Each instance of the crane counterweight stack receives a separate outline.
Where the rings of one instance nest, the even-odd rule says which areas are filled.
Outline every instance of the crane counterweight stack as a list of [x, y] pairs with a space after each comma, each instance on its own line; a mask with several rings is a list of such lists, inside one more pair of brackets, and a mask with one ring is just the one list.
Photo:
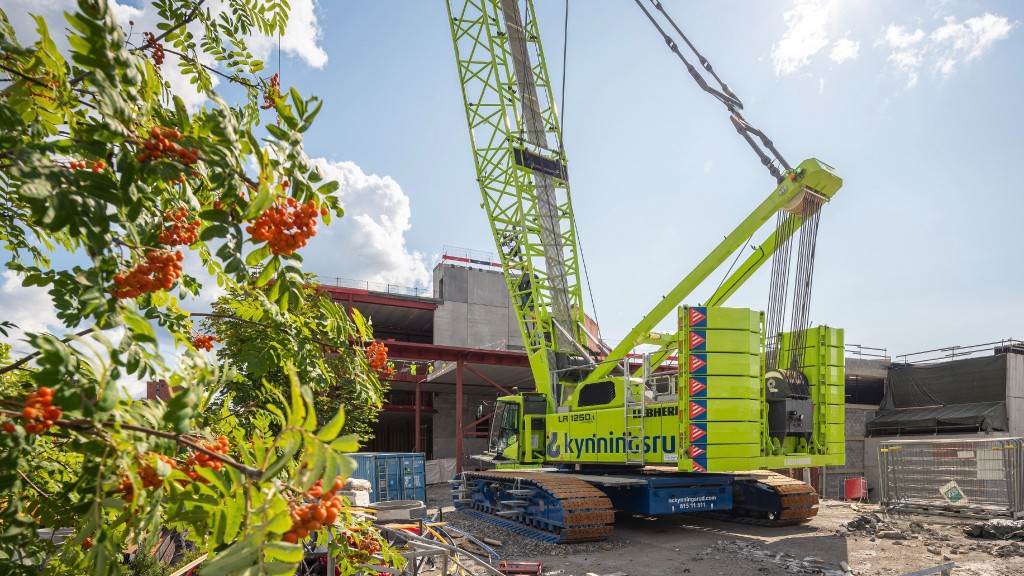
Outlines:
[[[537, 390], [497, 399], [488, 449], [478, 460], [501, 470], [462, 473], [452, 492], [457, 508], [523, 533], [553, 542], [599, 539], [611, 534], [612, 508], [651, 514], [705, 512], [772, 526], [807, 521], [816, 514], [817, 496], [811, 486], [767, 470], [843, 464], [843, 330], [807, 325], [819, 209], [843, 186], [833, 168], [813, 158], [791, 168], [765, 134], [751, 127], [739, 112], [743, 105], [656, 2], [652, 2], [721, 88], [712, 88], [680, 53], [679, 46], [640, 1], [636, 0], [699, 85], [725, 104], [734, 123], [777, 180], [774, 190], [645, 316], [613, 350], [586, 332], [580, 277], [580, 259], [569, 185], [568, 165], [532, 0], [448, 0], [447, 6], [480, 189], [536, 385]], [[723, 306], [731, 295], [769, 260], [773, 261], [768, 313]], [[755, 233], [774, 218], [776, 227], [700, 306], [686, 306], [694, 291], [746, 246]], [[675, 313], [677, 330], [663, 334], [655, 329]], [[636, 360], [634, 348], [651, 343], [656, 349]]]

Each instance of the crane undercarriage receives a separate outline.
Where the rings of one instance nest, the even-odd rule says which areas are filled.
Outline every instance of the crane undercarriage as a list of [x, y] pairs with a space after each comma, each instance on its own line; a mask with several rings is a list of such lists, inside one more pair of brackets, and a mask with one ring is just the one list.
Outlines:
[[817, 513], [818, 495], [808, 484], [780, 474], [764, 471], [740, 472], [724, 475], [670, 473], [657, 469], [649, 476], [638, 470], [632, 475], [622, 475], [622, 470], [609, 475], [576, 475], [570, 472], [495, 471], [465, 472], [453, 485], [453, 499], [456, 509], [521, 534], [552, 543], [571, 543], [606, 539], [612, 532], [615, 511], [652, 515], [669, 513], [694, 512], [720, 519], [769, 527], [792, 525], [810, 521]]

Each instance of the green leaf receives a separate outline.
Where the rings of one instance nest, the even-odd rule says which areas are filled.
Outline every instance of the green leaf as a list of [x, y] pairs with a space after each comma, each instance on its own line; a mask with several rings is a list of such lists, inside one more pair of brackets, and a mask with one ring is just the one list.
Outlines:
[[266, 263], [256, 280], [255, 284], [257, 287], [261, 287], [265, 285], [273, 278], [274, 274], [278, 269], [280, 265], [280, 259], [278, 256], [274, 256]]
[[289, 141], [291, 138], [291, 134], [285, 130], [274, 124], [267, 124], [266, 127], [268, 132], [273, 136], [279, 140], [284, 141]]
[[303, 546], [298, 544], [291, 544], [281, 541], [266, 542], [263, 547], [265, 559], [269, 561], [280, 561], [284, 562], [297, 563], [301, 561], [303, 557]]
[[245, 260], [246, 265], [250, 266], [254, 266], [266, 260], [271, 254], [270, 246], [266, 244], [255, 250], [248, 255]]
[[328, 424], [322, 427], [316, 437], [321, 440], [329, 443], [335, 439], [340, 432], [345, 422], [345, 416], [344, 407], [342, 406]]
[[200, 573], [201, 576], [224, 576], [233, 574], [256, 564], [258, 560], [258, 546], [257, 537], [250, 536], [237, 542], [207, 561]]
[[265, 468], [263, 473], [260, 478], [261, 483], [266, 482], [278, 475], [292, 459], [301, 447], [302, 443], [301, 437], [296, 437], [295, 433], [287, 431], [279, 437], [279, 441], [282, 442], [282, 453], [270, 465]]
[[131, 312], [127, 312], [123, 318], [128, 329], [132, 337], [137, 341], [141, 342], [156, 343], [156, 337], [152, 327], [146, 320]]
[[331, 448], [337, 451], [345, 453], [357, 452], [359, 448], [359, 434], [349, 434], [338, 438], [331, 442]]

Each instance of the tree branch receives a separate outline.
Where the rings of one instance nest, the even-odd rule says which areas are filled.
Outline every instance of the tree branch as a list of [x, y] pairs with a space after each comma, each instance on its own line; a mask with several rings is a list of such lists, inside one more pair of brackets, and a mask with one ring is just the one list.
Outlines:
[[0, 70], [3, 70], [11, 74], [18, 76], [27, 81], [48, 89], [51, 87], [43, 82], [37, 79], [22, 72], [0, 64]]
[[154, 38], [153, 43], [159, 42], [172, 33], [185, 26], [197, 18], [200, 9], [205, 0], [199, 0], [189, 14], [182, 20]]
[[[17, 369], [38, 356], [42, 353], [37, 351], [30, 354], [9, 365], [0, 368], [0, 375], [2, 375], [13, 370]], [[99, 329], [95, 326], [77, 333], [72, 336], [67, 337], [59, 341], [66, 344], [74, 338], [84, 336]]]
[[213, 67], [203, 64], [197, 60], [183, 53], [173, 49], [168, 48], [164, 48], [164, 52], [175, 55], [193, 66], [201, 67], [207, 71], [227, 79], [228, 81], [240, 84], [248, 88], [256, 89], [258, 86], [241, 78], [224, 73]]
[[[211, 457], [237, 469], [250, 478], [259, 479], [262, 475], [262, 471], [243, 464], [225, 455], [207, 449], [188, 436], [183, 434], [162, 431], [130, 424], [120, 424], [119, 428], [148, 435], [172, 440], [197, 452], [201, 452]], [[53, 424], [59, 427], [98, 432], [105, 431], [102, 426], [88, 419], [79, 419], [73, 420], [57, 419]], [[0, 414], [12, 417], [20, 417], [22, 413], [6, 410], [0, 410]]]
[[[274, 330], [279, 330], [286, 333], [290, 333], [289, 329], [251, 320], [244, 319], [239, 317], [228, 314], [216, 313], [199, 313], [191, 312], [190, 316], [217, 318], [236, 321]], [[308, 340], [329, 348], [341, 348], [340, 344], [327, 342], [317, 338], [309, 337]]]
[[21, 470], [17, 470], [20, 477], [26, 482], [38, 493], [44, 498], [48, 499], [52, 496], [42, 490], [27, 477]]

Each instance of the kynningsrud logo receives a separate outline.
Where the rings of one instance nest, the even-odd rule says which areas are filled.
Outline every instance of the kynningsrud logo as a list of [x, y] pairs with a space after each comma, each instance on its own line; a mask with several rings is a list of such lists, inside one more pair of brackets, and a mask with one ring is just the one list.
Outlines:
[[707, 354], [690, 354], [688, 362], [688, 366], [690, 374], [702, 374], [706, 373], [707, 359]]
[[706, 425], [694, 424], [690, 424], [689, 429], [689, 438], [690, 442], [694, 442], [698, 440], [707, 436], [707, 432]]
[[690, 328], [691, 327], [702, 327], [706, 326], [707, 312], [707, 307], [695, 307], [689, 309], [688, 318]]
[[707, 416], [707, 400], [699, 401], [690, 400], [689, 405], [689, 416], [690, 420], [706, 420]]
[[689, 335], [689, 350], [704, 350], [706, 341], [706, 332], [702, 331], [692, 331]]
[[706, 456], [701, 456], [696, 458], [692, 459], [692, 471], [701, 472], [707, 472], [707, 460]]
[[707, 393], [707, 377], [689, 377], [689, 396], [694, 397], [706, 397]]
[[616, 436], [610, 433], [606, 436], [601, 437], [593, 436], [585, 438], [572, 438], [565, 432], [552, 432], [547, 436], [546, 451], [549, 459], [582, 459], [586, 456], [605, 454], [635, 454], [641, 451], [645, 454], [676, 454], [677, 437], [673, 435], [630, 436], [623, 434]]

